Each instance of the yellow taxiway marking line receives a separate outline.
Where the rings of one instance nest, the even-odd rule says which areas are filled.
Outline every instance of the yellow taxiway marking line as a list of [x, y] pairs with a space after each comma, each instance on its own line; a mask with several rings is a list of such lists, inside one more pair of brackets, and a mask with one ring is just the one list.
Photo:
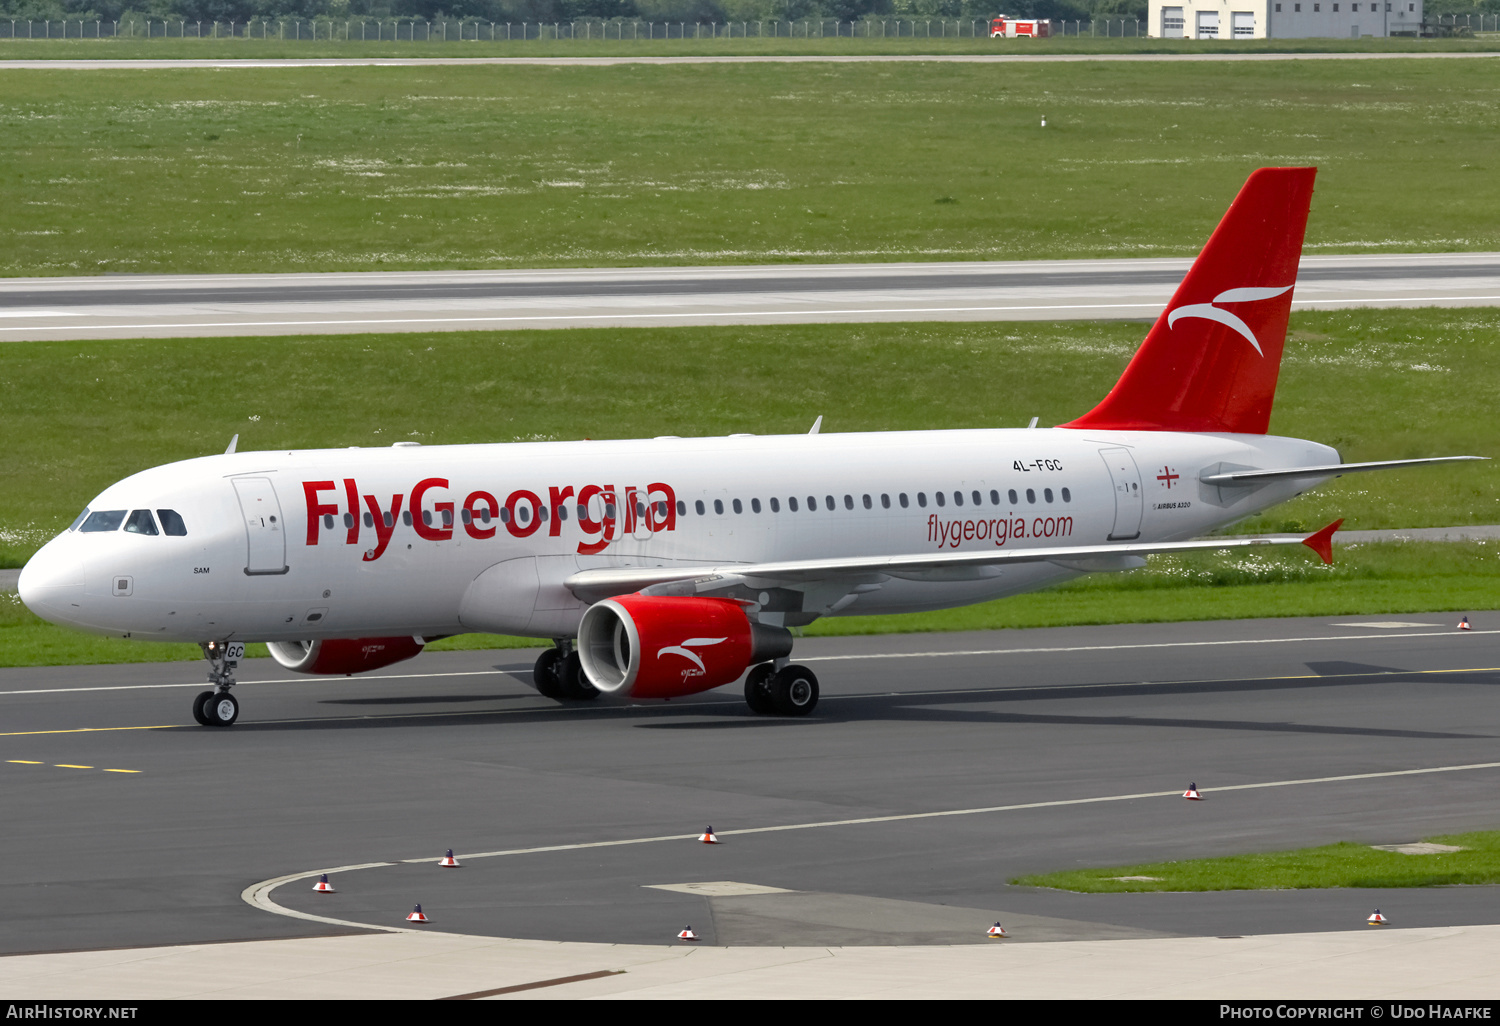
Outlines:
[[[7, 763], [42, 766], [47, 764], [34, 760], [9, 759]], [[116, 768], [104, 768], [102, 772], [125, 773], [135, 774], [143, 772], [139, 770]], [[74, 764], [51, 764], [56, 768], [94, 769], [96, 767]]]

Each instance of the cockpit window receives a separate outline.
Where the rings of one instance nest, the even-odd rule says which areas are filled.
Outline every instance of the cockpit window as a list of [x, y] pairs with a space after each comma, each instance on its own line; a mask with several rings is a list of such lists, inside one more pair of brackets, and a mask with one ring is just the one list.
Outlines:
[[169, 536], [185, 536], [187, 532], [183, 519], [175, 510], [167, 509], [159, 509], [155, 512], [160, 520], [163, 532]]
[[154, 536], [159, 533], [150, 510], [133, 510], [125, 524], [124, 530], [128, 533]]
[[68, 529], [70, 531], [75, 531], [81, 526], [88, 517], [90, 513], [89, 509], [85, 508], [72, 523]]
[[112, 532], [118, 530], [128, 511], [124, 510], [111, 510], [107, 511], [97, 511], [90, 514], [79, 529], [82, 533], [103, 532]]

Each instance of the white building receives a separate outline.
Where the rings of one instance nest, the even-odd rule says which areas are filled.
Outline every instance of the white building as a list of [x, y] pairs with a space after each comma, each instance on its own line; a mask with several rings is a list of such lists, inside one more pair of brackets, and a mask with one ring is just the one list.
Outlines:
[[1240, 39], [1289, 38], [1356, 38], [1364, 36], [1414, 35], [1419, 31], [1423, 15], [1423, 0], [1229, 0], [1150, 0], [1148, 36], [1163, 38]]

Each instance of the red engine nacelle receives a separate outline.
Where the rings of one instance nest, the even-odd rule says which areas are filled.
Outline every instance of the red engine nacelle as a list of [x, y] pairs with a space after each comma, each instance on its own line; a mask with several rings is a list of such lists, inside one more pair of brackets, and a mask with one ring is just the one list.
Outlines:
[[720, 599], [632, 594], [598, 602], [585, 611], [579, 627], [578, 651], [589, 682], [602, 693], [642, 698], [670, 698], [709, 690], [736, 680], [752, 663], [789, 655], [793, 641], [788, 630], [751, 623], [739, 603]]
[[348, 675], [384, 667], [417, 656], [423, 649], [425, 641], [422, 637], [402, 636], [353, 639], [323, 639], [301, 642], [269, 642], [268, 648], [273, 658], [283, 667], [300, 673], [330, 675]]

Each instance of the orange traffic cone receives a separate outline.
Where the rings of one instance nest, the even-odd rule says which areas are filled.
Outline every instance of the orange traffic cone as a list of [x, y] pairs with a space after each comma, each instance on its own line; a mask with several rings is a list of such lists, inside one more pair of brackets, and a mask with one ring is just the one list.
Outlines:
[[1466, 615], [1461, 620], [1457, 627], [1458, 630], [1464, 631], [1473, 630]]
[[699, 938], [689, 925], [679, 932], [677, 936], [679, 940], [688, 941], [697, 941]]
[[315, 892], [326, 893], [334, 893], [335, 889], [330, 883], [327, 874], [322, 874], [313, 889]]
[[1367, 925], [1386, 925], [1390, 921], [1377, 908], [1367, 920]]
[[415, 904], [413, 912], [406, 917], [407, 921], [422, 923], [426, 923], [430, 922], [429, 918], [423, 913], [420, 904]]
[[700, 842], [706, 844], [718, 844], [719, 842], [710, 825], [706, 829], [699, 837]]
[[1002, 925], [997, 921], [991, 928], [986, 931], [987, 936], [994, 938], [1004, 938], [1008, 936]]
[[445, 856], [439, 862], [439, 866], [444, 867], [460, 867], [460, 863], [454, 856], [452, 849], [448, 849]]
[[1196, 783], [1190, 783], [1189, 788], [1183, 794], [1183, 798], [1189, 800], [1202, 800], [1202, 797], [1196, 788]]

